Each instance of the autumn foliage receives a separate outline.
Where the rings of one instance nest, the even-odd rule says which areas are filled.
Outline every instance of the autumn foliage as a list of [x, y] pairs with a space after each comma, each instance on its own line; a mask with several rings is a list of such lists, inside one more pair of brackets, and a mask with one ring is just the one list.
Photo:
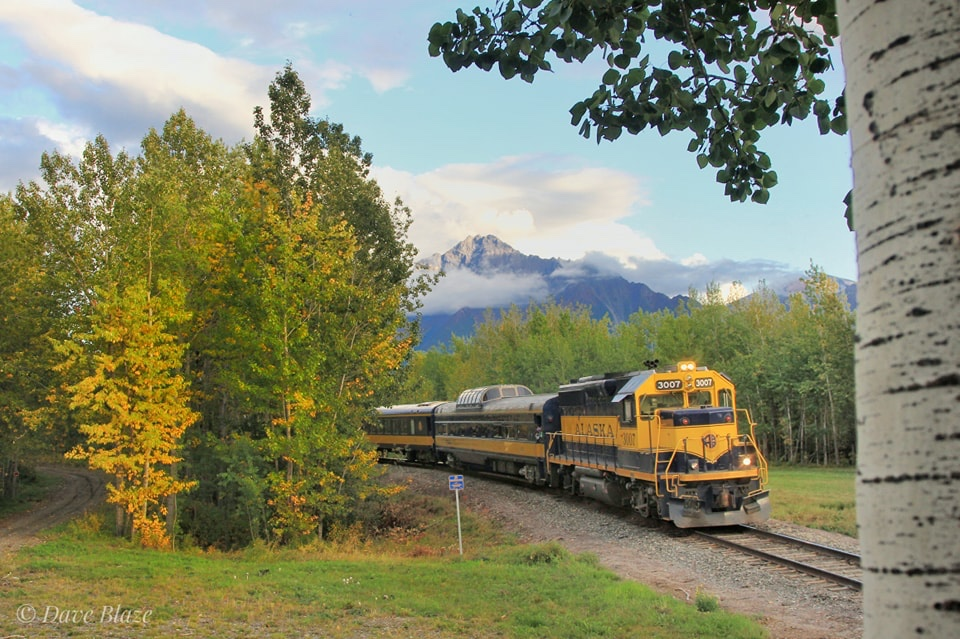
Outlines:
[[[398, 202], [388, 204], [368, 174], [372, 159], [340, 125], [309, 117], [310, 100], [296, 72], [287, 65], [269, 87], [270, 117], [255, 109], [255, 140], [232, 148], [211, 139], [182, 110], [144, 137], [139, 157], [113, 152], [102, 136], [89, 143], [80, 161], [55, 153], [42, 156], [42, 181], [21, 185], [13, 198], [0, 198], [3, 237], [18, 246], [0, 254], [4, 267], [25, 277], [0, 282], [11, 303], [3, 305], [4, 321], [15, 333], [2, 344], [4, 360], [31, 374], [16, 378], [18, 402], [0, 415], [0, 445], [36, 433], [36, 440], [111, 476], [108, 500], [117, 506], [117, 532], [147, 547], [170, 548], [179, 537], [203, 546], [238, 547], [259, 539], [278, 544], [301, 544], [354, 524], [358, 505], [378, 494], [376, 454], [362, 434], [362, 423], [398, 384], [419, 330], [411, 320], [432, 280], [414, 273], [415, 250], [405, 239], [411, 213]], [[11, 322], [19, 312], [29, 321]]]
[[[185, 347], [165, 328], [188, 319], [182, 308], [182, 296], [171, 291], [165, 296], [153, 295], [143, 285], [134, 285], [121, 292], [118, 288], [103, 291], [94, 310], [92, 332], [64, 345], [68, 367], [82, 357], [92, 355], [91, 373], [67, 389], [72, 395], [71, 407], [77, 410], [79, 431], [86, 440], [66, 453], [68, 458], [87, 460], [89, 467], [107, 472], [114, 479], [108, 486], [108, 500], [118, 506], [118, 534], [131, 531], [152, 546], [167, 546], [163, 527], [157, 527], [158, 517], [167, 515], [164, 498], [191, 488], [195, 482], [177, 480], [169, 469], [182, 459], [177, 454], [183, 434], [200, 416], [189, 407], [189, 385], [180, 373]], [[87, 345], [86, 349], [77, 348], [78, 341]]]

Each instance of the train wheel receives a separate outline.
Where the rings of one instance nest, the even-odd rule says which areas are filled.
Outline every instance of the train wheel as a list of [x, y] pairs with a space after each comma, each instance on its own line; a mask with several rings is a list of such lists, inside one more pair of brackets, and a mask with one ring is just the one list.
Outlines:
[[634, 508], [643, 518], [655, 518], [658, 512], [657, 501], [648, 489], [640, 489], [634, 493], [632, 499]]

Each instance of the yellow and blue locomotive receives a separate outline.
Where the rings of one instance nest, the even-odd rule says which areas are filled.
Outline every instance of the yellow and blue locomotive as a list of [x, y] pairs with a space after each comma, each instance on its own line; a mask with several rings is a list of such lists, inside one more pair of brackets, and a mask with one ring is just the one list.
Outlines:
[[666, 369], [583, 378], [559, 388], [561, 432], [551, 434], [546, 455], [550, 482], [613, 505], [629, 505], [644, 515], [669, 520], [679, 527], [713, 526], [760, 522], [769, 518], [770, 506], [766, 485], [767, 465], [755, 442], [752, 422], [746, 410], [735, 407], [735, 386], [725, 375], [688, 361]]
[[407, 458], [523, 478], [532, 484], [553, 486], [618, 506], [630, 506], [645, 516], [669, 520], [679, 527], [719, 526], [764, 521], [770, 513], [766, 463], [755, 442], [752, 422], [746, 410], [737, 408], [734, 384], [723, 374], [688, 361], [663, 369], [585, 377], [560, 386], [557, 393], [535, 394], [523, 385], [495, 385], [465, 390], [455, 402], [435, 402], [378, 409], [379, 424], [371, 427], [369, 435], [383, 455], [400, 452]]

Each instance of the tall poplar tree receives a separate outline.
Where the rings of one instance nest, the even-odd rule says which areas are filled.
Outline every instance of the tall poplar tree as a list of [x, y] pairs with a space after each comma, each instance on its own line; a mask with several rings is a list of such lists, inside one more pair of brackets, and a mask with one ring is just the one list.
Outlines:
[[39, 406], [45, 395], [51, 351], [44, 335], [50, 326], [46, 320], [48, 304], [42, 289], [43, 275], [36, 243], [25, 219], [17, 212], [10, 197], [0, 195], [0, 499], [15, 497], [19, 462], [31, 439], [32, 431], [25, 417]]
[[229, 378], [235, 395], [256, 415], [262, 448], [273, 469], [268, 476], [274, 533], [279, 540], [297, 542], [310, 534], [321, 535], [330, 524], [348, 518], [350, 505], [376, 489], [370, 481], [377, 460], [360, 429], [378, 395], [390, 389], [414, 345], [416, 326], [406, 316], [417, 308], [417, 296], [428, 281], [414, 276], [414, 249], [405, 239], [410, 213], [399, 204], [386, 204], [378, 186], [368, 176], [371, 157], [362, 151], [359, 138], [348, 136], [339, 125], [310, 117], [310, 97], [296, 72], [288, 64], [271, 84], [269, 117], [258, 107], [254, 114], [258, 134], [247, 150], [251, 169], [248, 196], [249, 216], [241, 222], [245, 232], [236, 237], [235, 254], [223, 256], [235, 266], [222, 271], [236, 274], [227, 285], [237, 295], [231, 309], [237, 347], [247, 355], [234, 359]]
[[125, 252], [134, 236], [123, 237], [118, 233], [120, 223], [131, 217], [135, 163], [125, 152], [113, 154], [105, 138], [99, 136], [86, 145], [79, 162], [59, 153], [43, 154], [40, 162], [41, 180], [18, 185], [14, 199], [16, 215], [26, 223], [40, 269], [36, 286], [37, 295], [43, 300], [42, 340], [35, 344], [34, 355], [45, 358], [42, 382], [44, 401], [23, 414], [27, 422], [51, 444], [55, 452], [60, 453], [76, 442], [76, 427], [66, 387], [90, 373], [89, 369], [56, 367], [62, 356], [51, 351], [51, 345], [90, 332], [92, 313], [96, 300], [96, 288], [111, 282], [114, 276], [123, 272], [128, 256]]
[[181, 280], [166, 278], [161, 271], [168, 262], [171, 245], [166, 240], [170, 208], [143, 183], [137, 164], [123, 152], [113, 155], [105, 139], [100, 137], [88, 144], [79, 163], [59, 155], [44, 156], [41, 163], [45, 185], [34, 183], [17, 188], [18, 205], [34, 235], [46, 276], [42, 286], [51, 303], [49, 338], [56, 344], [61, 361], [51, 368], [58, 376], [49, 381], [48, 405], [32, 412], [34, 424], [69, 424], [84, 440], [69, 451], [69, 456], [88, 460], [91, 467], [108, 471], [115, 478], [110, 487], [110, 500], [117, 505], [117, 534], [134, 535], [147, 545], [166, 546], [170, 536], [161, 519], [166, 513], [166, 498], [190, 485], [170, 477], [170, 467], [177, 461], [181, 435], [197, 417], [190, 408], [187, 381], [180, 375], [186, 344], [177, 334], [187, 317]]
[[116, 531], [118, 535], [133, 535], [145, 546], [166, 547], [171, 543], [166, 528], [166, 497], [190, 488], [192, 483], [177, 480], [170, 473], [169, 467], [180, 459], [177, 454], [183, 433], [199, 416], [188, 407], [188, 382], [179, 374], [185, 347], [168, 328], [185, 320], [181, 290], [159, 284], [160, 293], [154, 293], [147, 284], [141, 282], [98, 291], [98, 302], [94, 310], [92, 333], [62, 344], [67, 366], [86, 358], [92, 359], [92, 373], [66, 389], [71, 393], [71, 407], [79, 411], [79, 430], [86, 440], [67, 453], [68, 457], [87, 460], [90, 467], [108, 472], [113, 480], [108, 486], [108, 501], [117, 505]]

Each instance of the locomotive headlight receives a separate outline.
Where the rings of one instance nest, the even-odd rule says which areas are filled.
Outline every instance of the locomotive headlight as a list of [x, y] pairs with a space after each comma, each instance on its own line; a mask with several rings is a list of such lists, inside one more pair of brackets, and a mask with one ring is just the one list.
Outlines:
[[741, 465], [745, 467], [749, 467], [751, 466], [753, 462], [751, 457], [747, 456], [744, 456], [746, 457], [741, 458]]
[[699, 461], [697, 460], [693, 460], [689, 462], [689, 470], [691, 471], [695, 471], [699, 470]]

